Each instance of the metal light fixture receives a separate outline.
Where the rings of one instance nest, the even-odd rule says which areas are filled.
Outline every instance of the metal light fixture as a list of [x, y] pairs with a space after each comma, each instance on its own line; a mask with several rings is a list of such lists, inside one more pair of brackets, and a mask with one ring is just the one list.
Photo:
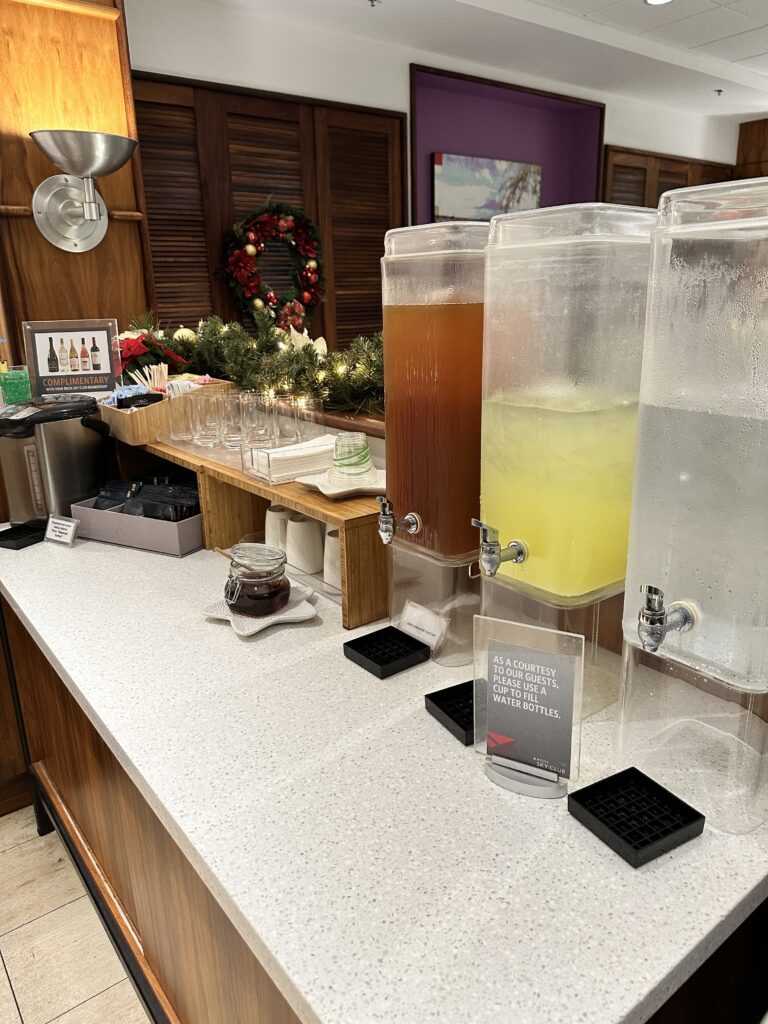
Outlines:
[[660, 6], [672, 2], [672, 0], [645, 0], [645, 4], [652, 6]]
[[33, 199], [33, 215], [39, 230], [55, 247], [72, 252], [84, 252], [95, 248], [103, 239], [107, 230], [107, 208], [101, 196], [96, 190], [94, 179], [118, 171], [131, 157], [137, 144], [135, 139], [105, 133], [68, 130], [31, 131], [30, 136], [45, 155], [65, 173], [48, 177], [37, 187]]

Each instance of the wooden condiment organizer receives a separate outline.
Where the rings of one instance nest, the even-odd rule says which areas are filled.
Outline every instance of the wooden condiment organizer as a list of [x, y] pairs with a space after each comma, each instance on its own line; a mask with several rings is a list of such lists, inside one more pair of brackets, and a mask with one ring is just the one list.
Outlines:
[[343, 500], [332, 500], [295, 482], [274, 485], [203, 455], [165, 443], [144, 445], [144, 450], [196, 473], [200, 495], [205, 547], [227, 549], [245, 535], [263, 530], [266, 511], [270, 504], [279, 504], [339, 529], [343, 626], [352, 629], [388, 616], [389, 591], [387, 550], [379, 538], [377, 528], [378, 505], [373, 497], [360, 497]]

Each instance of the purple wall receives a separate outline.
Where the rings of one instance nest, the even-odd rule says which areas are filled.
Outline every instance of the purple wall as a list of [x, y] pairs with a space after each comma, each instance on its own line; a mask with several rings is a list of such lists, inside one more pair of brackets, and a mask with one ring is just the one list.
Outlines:
[[561, 99], [419, 71], [415, 73], [412, 114], [415, 118], [416, 136], [414, 145], [415, 185], [414, 224], [432, 221], [432, 154], [437, 152], [503, 159], [539, 164], [542, 168], [542, 207], [595, 200], [602, 141], [602, 108], [577, 101]]

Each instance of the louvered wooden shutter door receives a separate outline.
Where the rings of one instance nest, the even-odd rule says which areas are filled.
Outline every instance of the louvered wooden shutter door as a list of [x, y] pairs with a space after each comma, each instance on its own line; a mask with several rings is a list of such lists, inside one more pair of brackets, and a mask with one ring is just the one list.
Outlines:
[[335, 342], [338, 347], [346, 346], [358, 334], [370, 334], [382, 329], [380, 264], [386, 230], [404, 224], [402, 177], [401, 119], [392, 116], [317, 108], [315, 115], [318, 185], [322, 215], [321, 231], [329, 283], [326, 317], [328, 325], [335, 324]]
[[657, 172], [652, 205], [657, 206], [661, 195], [666, 191], [686, 187], [689, 182], [689, 164], [683, 161], [656, 159]]
[[645, 157], [617, 150], [612, 147], [606, 147], [605, 188], [604, 198], [606, 202], [624, 205], [645, 206], [649, 182], [649, 160]]
[[[151, 90], [140, 88], [150, 83], [137, 83], [136, 112], [156, 294], [156, 311], [161, 323], [175, 326], [182, 323], [192, 326], [212, 312], [205, 223], [198, 158], [195, 111], [191, 103], [191, 90], [179, 89], [179, 95], [190, 93], [190, 106], [167, 102], [156, 102], [138, 98]], [[164, 87], [166, 96], [173, 96], [168, 87]]]
[[[222, 98], [229, 165], [231, 200], [231, 216], [228, 225], [241, 220], [267, 202], [284, 203], [303, 210], [314, 219], [316, 208], [315, 195], [310, 168], [315, 155], [311, 111], [305, 105], [247, 96], [228, 95]], [[284, 293], [291, 287], [290, 267], [286, 256], [277, 249], [267, 252], [259, 259], [262, 280], [279, 294]]]

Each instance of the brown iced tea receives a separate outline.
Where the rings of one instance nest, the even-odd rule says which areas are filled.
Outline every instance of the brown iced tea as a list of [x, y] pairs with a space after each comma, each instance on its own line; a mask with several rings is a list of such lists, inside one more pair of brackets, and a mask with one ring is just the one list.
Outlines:
[[478, 531], [469, 524], [472, 517], [479, 516], [481, 392], [483, 329], [483, 303], [383, 306], [385, 383], [387, 490], [398, 518], [416, 511], [423, 521], [423, 528], [416, 536], [397, 535], [444, 557], [469, 556], [479, 547]]

